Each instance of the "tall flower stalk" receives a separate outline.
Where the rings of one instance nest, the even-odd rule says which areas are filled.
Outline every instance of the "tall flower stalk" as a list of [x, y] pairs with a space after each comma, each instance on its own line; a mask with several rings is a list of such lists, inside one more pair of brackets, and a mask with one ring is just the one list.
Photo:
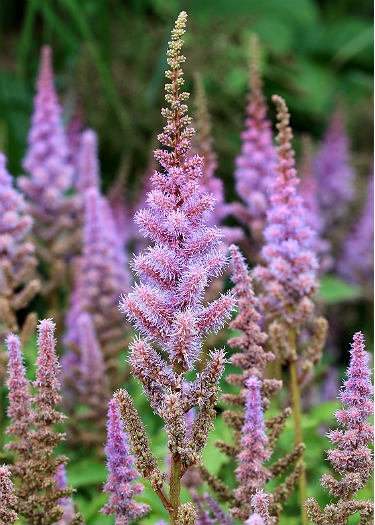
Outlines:
[[[55, 477], [59, 466], [67, 462], [67, 456], [54, 456], [55, 449], [65, 438], [64, 434], [56, 431], [55, 426], [63, 423], [64, 415], [56, 409], [61, 401], [59, 378], [58, 380], [59, 364], [55, 349], [54, 333], [55, 325], [51, 320], [42, 320], [38, 327], [38, 352], [36, 380], [32, 383], [36, 393], [32, 395], [29, 382], [26, 378], [23, 364], [19, 338], [11, 333], [7, 339], [9, 358], [8, 368], [9, 372], [8, 386], [9, 390], [9, 402], [8, 415], [12, 421], [6, 432], [14, 439], [6, 447], [15, 453], [15, 462], [10, 468], [13, 475], [17, 478], [16, 493], [17, 498], [16, 511], [30, 523], [40, 523], [51, 525], [62, 517], [63, 510], [60, 504], [61, 499], [72, 495], [72, 488], [58, 488]], [[80, 515], [76, 515], [70, 525], [82, 523]]]
[[338, 480], [331, 474], [325, 474], [321, 479], [321, 485], [328, 490], [330, 495], [337, 498], [337, 502], [328, 504], [322, 511], [314, 498], [307, 500], [306, 505], [309, 518], [317, 525], [347, 525], [349, 517], [360, 511], [360, 525], [370, 525], [373, 521], [373, 502], [369, 500], [359, 500], [355, 498], [357, 492], [366, 485], [370, 478], [373, 468], [373, 460], [371, 451], [369, 447], [373, 440], [373, 427], [368, 423], [368, 419], [373, 413], [373, 388], [371, 382], [371, 371], [368, 365], [369, 357], [365, 350], [363, 333], [359, 332], [354, 334], [350, 352], [351, 358], [347, 373], [347, 379], [339, 396], [344, 407], [336, 412], [336, 418], [339, 424], [339, 428], [328, 433], [331, 443], [336, 445], [337, 449], [328, 450], [327, 456], [335, 472], [342, 477]]
[[[200, 191], [199, 180], [202, 175], [202, 158], [190, 154], [191, 140], [194, 133], [185, 103], [189, 95], [181, 91], [184, 81], [181, 66], [185, 59], [180, 53], [187, 15], [183, 11], [177, 19], [167, 53], [170, 70], [165, 73], [170, 82], [166, 84], [166, 100], [170, 107], [161, 111], [167, 122], [158, 139], [167, 149], [155, 150], [155, 156], [164, 171], [156, 171], [152, 177], [153, 189], [148, 196], [148, 208], [137, 212], [136, 221], [153, 243], [147, 252], [136, 257], [132, 264], [140, 280], [132, 292], [122, 300], [122, 307], [141, 334], [131, 345], [130, 366], [135, 376], [141, 381], [152, 408], [164, 421], [171, 458], [169, 481], [169, 490], [164, 490], [164, 477], [158, 469], [158, 463], [151, 451], [145, 431], [128, 393], [122, 389], [116, 396], [136, 460], [136, 466], [139, 472], [150, 481], [169, 513], [171, 525], [194, 523], [195, 510], [191, 503], [181, 504], [180, 495], [181, 477], [189, 467], [199, 462], [215, 415], [214, 407], [218, 393], [218, 382], [223, 372], [225, 359], [223, 350], [214, 350], [203, 371], [192, 382], [184, 378], [185, 371], [193, 371], [201, 352], [203, 337], [209, 332], [218, 330], [229, 317], [234, 304], [233, 296], [227, 294], [208, 304], [203, 304], [203, 294], [211, 279], [220, 275], [227, 262], [221, 247], [221, 232], [216, 227], [206, 226], [214, 203], [214, 196]], [[186, 425], [185, 414], [194, 406], [199, 408], [189, 432]]]
[[[298, 180], [291, 141], [293, 136], [289, 123], [290, 116], [285, 101], [275, 94], [273, 98], [278, 111], [277, 162], [275, 174], [270, 184], [270, 205], [267, 215], [267, 226], [264, 232], [265, 244], [261, 252], [263, 264], [256, 267], [255, 274], [264, 289], [261, 298], [262, 310], [268, 326], [269, 341], [278, 358], [287, 363], [289, 371], [296, 444], [303, 444], [300, 396], [300, 384], [307, 373], [319, 359], [326, 332], [326, 321], [321, 318], [314, 318], [314, 305], [312, 297], [318, 287], [317, 272], [318, 263], [313, 249], [315, 238], [315, 234], [308, 225], [307, 211], [302, 198], [297, 193]], [[298, 340], [302, 327], [311, 330], [311, 338], [302, 355], [298, 355]], [[302, 506], [306, 498], [306, 478], [303, 472], [300, 481], [300, 496]], [[302, 510], [303, 525], [307, 523], [307, 517]]]

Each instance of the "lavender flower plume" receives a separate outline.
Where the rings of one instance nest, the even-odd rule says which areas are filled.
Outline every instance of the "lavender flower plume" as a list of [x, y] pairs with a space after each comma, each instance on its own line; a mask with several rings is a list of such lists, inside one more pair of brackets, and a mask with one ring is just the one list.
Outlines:
[[244, 523], [244, 525], [266, 525], [263, 519], [259, 514], [255, 513], [254, 513], [249, 516], [249, 517]]
[[336, 418], [341, 428], [331, 431], [328, 435], [332, 443], [338, 447], [327, 452], [328, 458], [334, 470], [342, 477], [339, 481], [332, 474], [325, 474], [321, 479], [322, 486], [329, 491], [330, 495], [338, 498], [337, 503], [328, 504], [322, 511], [316, 501], [312, 498], [306, 501], [306, 508], [310, 519], [318, 525], [334, 524], [339, 525], [346, 525], [350, 516], [359, 511], [361, 515], [361, 524], [371, 524], [373, 517], [373, 503], [368, 500], [354, 500], [357, 491], [364, 487], [370, 478], [373, 467], [372, 453], [368, 445], [373, 441], [373, 428], [367, 421], [373, 412], [371, 371], [368, 365], [369, 356], [365, 350], [363, 333], [357, 332], [353, 337], [350, 354], [350, 362], [347, 372], [347, 379], [339, 396], [344, 407], [336, 412]]
[[83, 252], [80, 260], [75, 263], [74, 289], [71, 296], [71, 305], [66, 320], [68, 329], [65, 339], [65, 344], [69, 347], [77, 347], [77, 322], [80, 312], [88, 312], [92, 317], [103, 356], [106, 369], [109, 374], [111, 383], [115, 387], [115, 372], [117, 368], [117, 356], [119, 351], [123, 346], [125, 328], [120, 324], [121, 316], [117, 306], [121, 290], [127, 289], [129, 285], [129, 279], [125, 254], [117, 233], [108, 203], [97, 188], [91, 187], [85, 191], [84, 199], [85, 203], [85, 217], [83, 241]]
[[348, 137], [345, 130], [345, 120], [342, 108], [338, 106], [331, 118], [320, 148], [315, 157], [315, 169], [318, 187], [319, 187], [319, 202], [320, 212], [323, 218], [325, 227], [325, 231], [330, 237], [333, 234], [332, 227], [347, 214], [348, 207], [354, 196], [354, 182], [355, 174], [349, 162], [349, 144]]
[[107, 456], [107, 466], [109, 473], [108, 480], [104, 487], [104, 491], [110, 495], [109, 503], [103, 507], [101, 511], [105, 514], [115, 514], [115, 525], [127, 525], [148, 513], [150, 509], [148, 505], [136, 502], [133, 497], [143, 492], [143, 485], [132, 483], [139, 475], [137, 471], [134, 467], [134, 458], [132, 457], [125, 432], [122, 427], [119, 409], [115, 400], [113, 398], [108, 405], [107, 443], [105, 447], [105, 452]]
[[17, 500], [16, 496], [14, 494], [14, 487], [10, 477], [11, 474], [9, 469], [4, 465], [0, 467], [0, 525], [11, 525], [16, 522], [18, 518], [17, 513], [13, 510], [16, 504]]
[[350, 233], [344, 244], [343, 252], [338, 262], [338, 271], [341, 276], [353, 284], [361, 285], [364, 290], [373, 288], [371, 285], [374, 275], [374, 175], [373, 169], [368, 182], [366, 194], [366, 199], [361, 213], [356, 224]]
[[16, 312], [27, 305], [39, 288], [39, 282], [36, 277], [36, 270], [37, 263], [33, 244], [27, 240], [32, 226], [32, 219], [26, 211], [24, 201], [20, 193], [13, 188], [11, 175], [7, 172], [5, 156], [0, 152], [0, 332], [18, 331], [19, 327], [16, 316]]
[[312, 250], [314, 239], [314, 233], [307, 224], [306, 210], [302, 199], [297, 192], [298, 178], [297, 180], [294, 158], [294, 152], [291, 145], [292, 133], [289, 123], [289, 114], [284, 100], [280, 97], [274, 95], [273, 99], [277, 106], [279, 123], [277, 126], [279, 131], [277, 138], [279, 145], [277, 149], [278, 158], [275, 177], [270, 181], [270, 203], [267, 215], [267, 226], [264, 232], [265, 244], [261, 251], [261, 255], [264, 262], [263, 266], [258, 265], [255, 270], [255, 275], [262, 285], [265, 293], [261, 296], [262, 308], [269, 317], [280, 315], [290, 324], [294, 324], [296, 328], [308, 319], [314, 309], [311, 297], [316, 290], [318, 285], [316, 276], [317, 264], [316, 256]]
[[242, 142], [241, 153], [236, 160], [236, 166], [234, 174], [236, 183], [236, 190], [244, 204], [235, 203], [234, 212], [241, 221], [248, 226], [254, 239], [259, 243], [262, 239], [262, 233], [266, 220], [266, 212], [268, 204], [268, 188], [270, 179], [276, 163], [276, 154], [273, 144], [271, 123], [267, 117], [267, 108], [262, 89], [262, 83], [259, 71], [258, 40], [254, 34], [251, 43], [250, 82], [249, 86], [248, 103], [246, 111], [245, 130], [241, 133]]
[[243, 510], [246, 509], [245, 516], [249, 516], [251, 496], [258, 490], [263, 489], [268, 480], [271, 478], [271, 473], [263, 464], [270, 456], [271, 452], [267, 446], [268, 442], [265, 430], [265, 426], [263, 414], [262, 401], [260, 390], [260, 381], [256, 376], [252, 376], [246, 380], [245, 384], [247, 388], [246, 407], [244, 422], [241, 434], [242, 436], [239, 444], [240, 450], [238, 457], [238, 466], [236, 469], [236, 476], [239, 486], [235, 491], [236, 499], [242, 503]]
[[33, 231], [39, 256], [43, 260], [51, 265], [49, 272], [46, 278], [49, 285], [49, 293], [59, 286], [64, 274], [63, 270], [67, 256], [75, 251], [76, 238], [72, 235], [72, 231], [76, 224], [76, 213], [78, 204], [73, 196], [67, 196], [67, 192], [72, 186], [73, 169], [68, 160], [69, 153], [64, 129], [61, 120], [61, 110], [54, 87], [51, 60], [52, 53], [50, 47], [46, 46], [42, 48], [40, 69], [37, 84], [37, 93], [34, 100], [34, 111], [28, 139], [28, 149], [23, 162], [23, 166], [28, 175], [17, 179], [20, 188], [26, 196], [29, 212], [34, 220]]
[[[134, 258], [133, 267], [140, 280], [133, 291], [122, 299], [121, 307], [143, 336], [133, 342], [130, 360], [134, 373], [140, 380], [155, 412], [164, 419], [171, 459], [170, 478], [170, 500], [150, 477], [150, 480], [169, 514], [171, 523], [177, 525], [181, 516], [193, 522], [195, 513], [190, 504], [180, 505], [180, 479], [184, 472], [199, 461], [215, 416], [214, 406], [217, 400], [219, 380], [223, 372], [225, 359], [221, 350], [213, 352], [211, 360], [205, 367], [211, 390], [202, 383], [202, 395], [195, 395], [199, 377], [193, 382], [184, 381], [184, 372], [192, 370], [201, 353], [204, 336], [221, 328], [230, 315], [235, 300], [229, 293], [206, 305], [203, 301], [205, 289], [213, 278], [219, 276], [227, 262], [222, 250], [221, 233], [218, 228], [207, 225], [214, 203], [214, 197], [200, 190], [199, 180], [202, 176], [202, 158], [191, 154], [191, 140], [194, 134], [185, 102], [190, 95], [181, 91], [184, 82], [181, 66], [185, 59], [180, 53], [187, 15], [183, 11], [177, 19], [167, 53], [170, 70], [165, 73], [170, 82], [166, 84], [166, 100], [171, 107], [161, 110], [167, 122], [158, 139], [167, 149], [158, 149], [153, 153], [163, 169], [155, 172], [152, 178], [153, 189], [148, 194], [148, 208], [139, 211], [134, 218], [144, 233], [154, 243], [147, 252]], [[184, 414], [193, 407], [188, 395], [191, 390], [200, 408], [188, 434]], [[126, 425], [132, 429], [136, 416], [120, 406]], [[132, 430], [129, 434], [134, 451], [139, 440]]]
[[29, 381], [26, 378], [26, 371], [23, 362], [19, 337], [13, 334], [9, 334], [6, 341], [8, 352], [8, 376], [7, 385], [9, 392], [8, 396], [9, 402], [7, 413], [10, 423], [6, 431], [8, 435], [14, 436], [16, 440], [7, 444], [7, 448], [11, 450], [23, 449], [26, 453], [28, 446], [24, 440], [26, 434], [32, 418], [31, 397]]

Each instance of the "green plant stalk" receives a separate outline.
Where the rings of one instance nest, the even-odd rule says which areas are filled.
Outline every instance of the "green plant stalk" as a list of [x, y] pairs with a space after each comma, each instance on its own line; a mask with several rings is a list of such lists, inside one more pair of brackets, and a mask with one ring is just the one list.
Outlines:
[[[296, 335], [294, 329], [289, 329], [289, 339], [290, 349], [294, 358], [289, 361], [290, 385], [292, 400], [292, 405], [295, 434], [295, 440], [296, 444], [304, 443], [303, 442], [301, 409], [299, 384], [298, 379], [296, 343], [295, 344]], [[305, 471], [303, 471], [299, 483], [299, 496], [301, 508], [301, 513], [302, 525], [308, 525], [309, 523], [304, 505], [307, 498], [307, 484]]]
[[178, 512], [180, 505], [181, 473], [182, 462], [180, 454], [173, 454], [171, 460], [170, 483], [170, 502], [173, 509], [170, 513], [170, 525], [177, 525], [177, 520]]

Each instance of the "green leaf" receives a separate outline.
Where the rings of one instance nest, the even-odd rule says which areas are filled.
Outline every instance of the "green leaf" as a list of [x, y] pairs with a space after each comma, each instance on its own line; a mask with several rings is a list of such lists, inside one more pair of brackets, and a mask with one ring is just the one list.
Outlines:
[[85, 459], [70, 466], [68, 470], [68, 480], [69, 484], [76, 488], [82, 487], [86, 487], [97, 484], [104, 483], [107, 478], [107, 471], [105, 467], [104, 462], [102, 463], [92, 460]]
[[338, 277], [333, 275], [329, 275], [322, 278], [321, 285], [319, 290], [318, 297], [322, 300], [327, 304], [333, 304], [338, 303], [344, 301], [356, 299], [361, 296], [361, 291], [360, 287], [350, 284], [344, 281]]

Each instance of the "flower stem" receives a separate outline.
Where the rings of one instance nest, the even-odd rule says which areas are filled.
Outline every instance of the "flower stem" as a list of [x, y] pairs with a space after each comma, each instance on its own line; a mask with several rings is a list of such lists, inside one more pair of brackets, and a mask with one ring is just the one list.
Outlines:
[[[301, 414], [300, 393], [298, 379], [297, 360], [295, 359], [289, 361], [290, 381], [290, 385], [292, 397], [292, 404], [296, 444], [303, 443], [302, 426]], [[304, 505], [307, 498], [307, 490], [306, 475], [305, 470], [302, 473], [299, 483], [299, 492], [301, 511], [302, 525], [308, 525], [309, 522], [307, 516]], [[291, 330], [290, 337], [290, 341], [295, 349], [295, 333]]]
[[181, 456], [178, 454], [173, 454], [171, 460], [170, 483], [170, 502], [173, 510], [170, 513], [170, 525], [176, 525], [177, 521], [178, 512], [180, 505], [180, 491], [181, 485], [180, 481], [181, 477], [181, 469], [182, 465]]

